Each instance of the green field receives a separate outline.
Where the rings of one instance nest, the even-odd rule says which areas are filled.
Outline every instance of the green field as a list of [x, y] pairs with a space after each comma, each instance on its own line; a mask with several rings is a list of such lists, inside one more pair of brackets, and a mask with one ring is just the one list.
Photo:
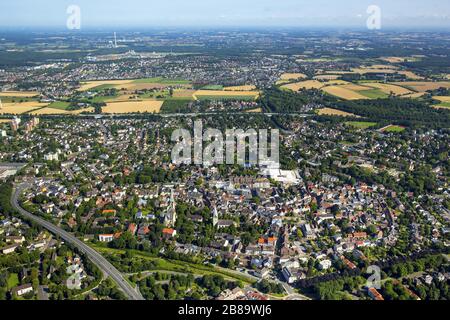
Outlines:
[[405, 128], [400, 126], [394, 125], [384, 130], [384, 132], [392, 133], [396, 133], [401, 132], [405, 130]]
[[107, 96], [100, 95], [90, 98], [85, 98], [80, 100], [80, 102], [87, 103], [100, 103], [108, 101], [106, 100], [111, 100], [117, 97], [118, 96]]
[[379, 89], [372, 89], [370, 90], [366, 90], [358, 91], [358, 93], [371, 99], [382, 99], [387, 98], [390, 96]]
[[160, 112], [163, 113], [181, 113], [185, 112], [187, 108], [189, 103], [192, 100], [182, 99], [168, 99], [170, 100], [165, 100], [161, 108]]
[[91, 99], [89, 99], [90, 102], [97, 103], [106, 102], [104, 101], [110, 100], [116, 98], [116, 96], [96, 96]]
[[352, 127], [359, 129], [367, 129], [369, 128], [377, 125], [377, 123], [373, 122], [367, 122], [349, 121], [351, 122], [346, 122], [346, 124]]
[[59, 101], [55, 101], [57, 102], [53, 102], [49, 105], [47, 106], [50, 108], [65, 110], [70, 106], [70, 104], [69, 102]]
[[437, 105], [439, 107], [441, 107], [450, 108], [450, 102], [442, 102]]
[[203, 90], [222, 90], [225, 88], [221, 85], [208, 85], [201, 88]]

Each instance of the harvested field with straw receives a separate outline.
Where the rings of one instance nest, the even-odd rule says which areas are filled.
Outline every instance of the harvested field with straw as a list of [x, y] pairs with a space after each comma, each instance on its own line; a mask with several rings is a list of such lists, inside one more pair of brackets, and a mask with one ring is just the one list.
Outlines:
[[413, 82], [409, 81], [411, 82], [395, 82], [392, 84], [405, 87], [413, 89], [414, 91], [421, 92], [425, 92], [429, 90], [435, 90], [441, 88], [445, 88], [450, 89], [450, 82], [440, 81], [442, 82], [431, 82], [421, 81], [423, 82], [417, 81]]
[[378, 83], [372, 82], [374, 83], [364, 83], [365, 86], [367, 86], [378, 89], [387, 94], [390, 94], [391, 92], [395, 95], [402, 95], [411, 94], [415, 93], [411, 91], [403, 87], [402, 87], [395, 85], [383, 83]]
[[244, 112], [251, 113], [260, 113], [262, 112], [262, 108], [257, 108], [255, 109], [247, 110]]
[[80, 114], [84, 112], [88, 112], [90, 113], [94, 111], [94, 108], [90, 107], [77, 110], [70, 111], [68, 110], [58, 109], [47, 107], [40, 109], [30, 112], [30, 114], [35, 115], [76, 115]]
[[[329, 86], [322, 88], [322, 90], [327, 93], [338, 97], [346, 100], [350, 100], [367, 99], [367, 97], [357, 92], [350, 89], [346, 88], [346, 86]], [[356, 85], [350, 85], [352, 86], [350, 87], [354, 86]]]
[[173, 94], [173, 98], [179, 98], [192, 99], [193, 94], [195, 94], [196, 90], [191, 90], [187, 89], [185, 90], [182, 89], [178, 90], [174, 90]]
[[0, 114], [21, 114], [47, 106], [48, 104], [44, 103], [34, 102], [24, 102], [22, 103], [4, 103], [2, 104], [2, 108], [0, 108]]
[[317, 80], [336, 80], [340, 78], [342, 76], [340, 75], [328, 74], [324, 74], [322, 75], [318, 75], [314, 76], [314, 79]]
[[450, 96], [435, 96], [432, 98], [441, 102], [450, 102]]
[[308, 76], [302, 73], [285, 73], [280, 76], [280, 80], [295, 80], [308, 78], [306, 77]]
[[243, 85], [241, 86], [235, 86], [225, 87], [224, 90], [227, 91], [249, 91], [256, 90], [256, 86], [252, 85]]
[[320, 115], [328, 115], [335, 116], [352, 117], [359, 117], [357, 115], [339, 110], [330, 108], [324, 108], [317, 110], [317, 112]]
[[6, 91], [4, 92], [0, 92], [0, 98], [3, 97], [23, 97], [21, 98], [30, 97], [34, 97], [39, 95], [39, 92], [27, 91]]
[[299, 91], [301, 89], [318, 89], [322, 88], [325, 84], [325, 83], [315, 80], [309, 80], [305, 81], [288, 84], [281, 86], [283, 88], [295, 91]]
[[87, 91], [94, 88], [106, 85], [116, 87], [114, 86], [119, 86], [131, 83], [134, 81], [132, 80], [107, 80], [103, 81], [91, 81], [83, 83], [82, 83], [80, 89], [79, 87], [79, 91]]
[[422, 80], [425, 78], [423, 77], [418, 75], [413, 72], [409, 71], [398, 71], [399, 74], [404, 75], [409, 79], [414, 80]]

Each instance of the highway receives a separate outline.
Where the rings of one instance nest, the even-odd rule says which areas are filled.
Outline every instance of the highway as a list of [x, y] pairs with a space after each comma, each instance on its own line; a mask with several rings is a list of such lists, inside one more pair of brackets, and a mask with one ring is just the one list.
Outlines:
[[25, 210], [19, 205], [18, 200], [21, 193], [30, 185], [26, 183], [22, 183], [14, 188], [11, 200], [11, 205], [25, 217], [31, 220], [76, 247], [88, 257], [103, 273], [111, 278], [125, 294], [130, 300], [145, 300], [138, 290], [135, 290], [117, 269], [99, 253], [74, 236], [49, 222], [32, 214]]
[[[148, 115], [150, 116], [165, 118], [186, 118], [202, 116], [210, 116], [231, 115], [250, 116], [261, 115], [269, 117], [276, 116], [292, 116], [304, 118], [311, 117], [315, 116], [315, 114], [301, 113], [283, 113], [269, 112], [267, 113], [263, 112], [259, 113], [243, 112], [237, 112], [209, 112], [187, 113], [164, 113], [150, 114], [152, 113], [144, 114], [82, 114], [78, 115], [79, 118], [83, 118], [88, 119], [88, 118], [101, 119], [125, 118], [134, 117], [144, 117]], [[41, 115], [41, 117], [50, 118], [62, 118], [65, 116], [56, 114], [52, 115]]]

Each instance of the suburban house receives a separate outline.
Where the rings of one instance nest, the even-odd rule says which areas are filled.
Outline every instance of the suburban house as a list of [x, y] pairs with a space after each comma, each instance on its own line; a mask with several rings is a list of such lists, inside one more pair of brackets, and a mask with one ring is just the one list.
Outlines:
[[166, 238], [171, 238], [176, 236], [176, 230], [171, 228], [164, 228], [162, 232], [165, 239]]
[[11, 290], [13, 291], [11, 291], [13, 295], [21, 296], [33, 291], [33, 288], [31, 284], [25, 284], [16, 287]]
[[384, 300], [383, 296], [374, 288], [369, 288], [368, 290], [368, 294], [372, 299], [380, 301]]
[[110, 242], [114, 240], [114, 235], [112, 234], [102, 234], [97, 237], [99, 237], [99, 241], [104, 242]]
[[1, 250], [3, 254], [9, 254], [14, 252], [19, 246], [18, 244], [11, 244], [13, 245], [9, 245], [4, 247], [0, 249]]

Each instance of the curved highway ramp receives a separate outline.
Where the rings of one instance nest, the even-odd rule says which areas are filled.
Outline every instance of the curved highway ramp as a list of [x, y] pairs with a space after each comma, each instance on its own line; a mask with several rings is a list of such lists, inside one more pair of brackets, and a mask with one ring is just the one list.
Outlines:
[[138, 290], [134, 289], [118, 270], [99, 253], [71, 234], [43, 219], [32, 214], [21, 207], [18, 202], [18, 198], [23, 190], [30, 186], [29, 184], [23, 183], [14, 187], [11, 199], [11, 204], [21, 215], [43, 227], [54, 234], [59, 236], [66, 241], [76, 247], [82, 252], [106, 275], [107, 275], [113, 279], [121, 290], [132, 300], [145, 300]]

